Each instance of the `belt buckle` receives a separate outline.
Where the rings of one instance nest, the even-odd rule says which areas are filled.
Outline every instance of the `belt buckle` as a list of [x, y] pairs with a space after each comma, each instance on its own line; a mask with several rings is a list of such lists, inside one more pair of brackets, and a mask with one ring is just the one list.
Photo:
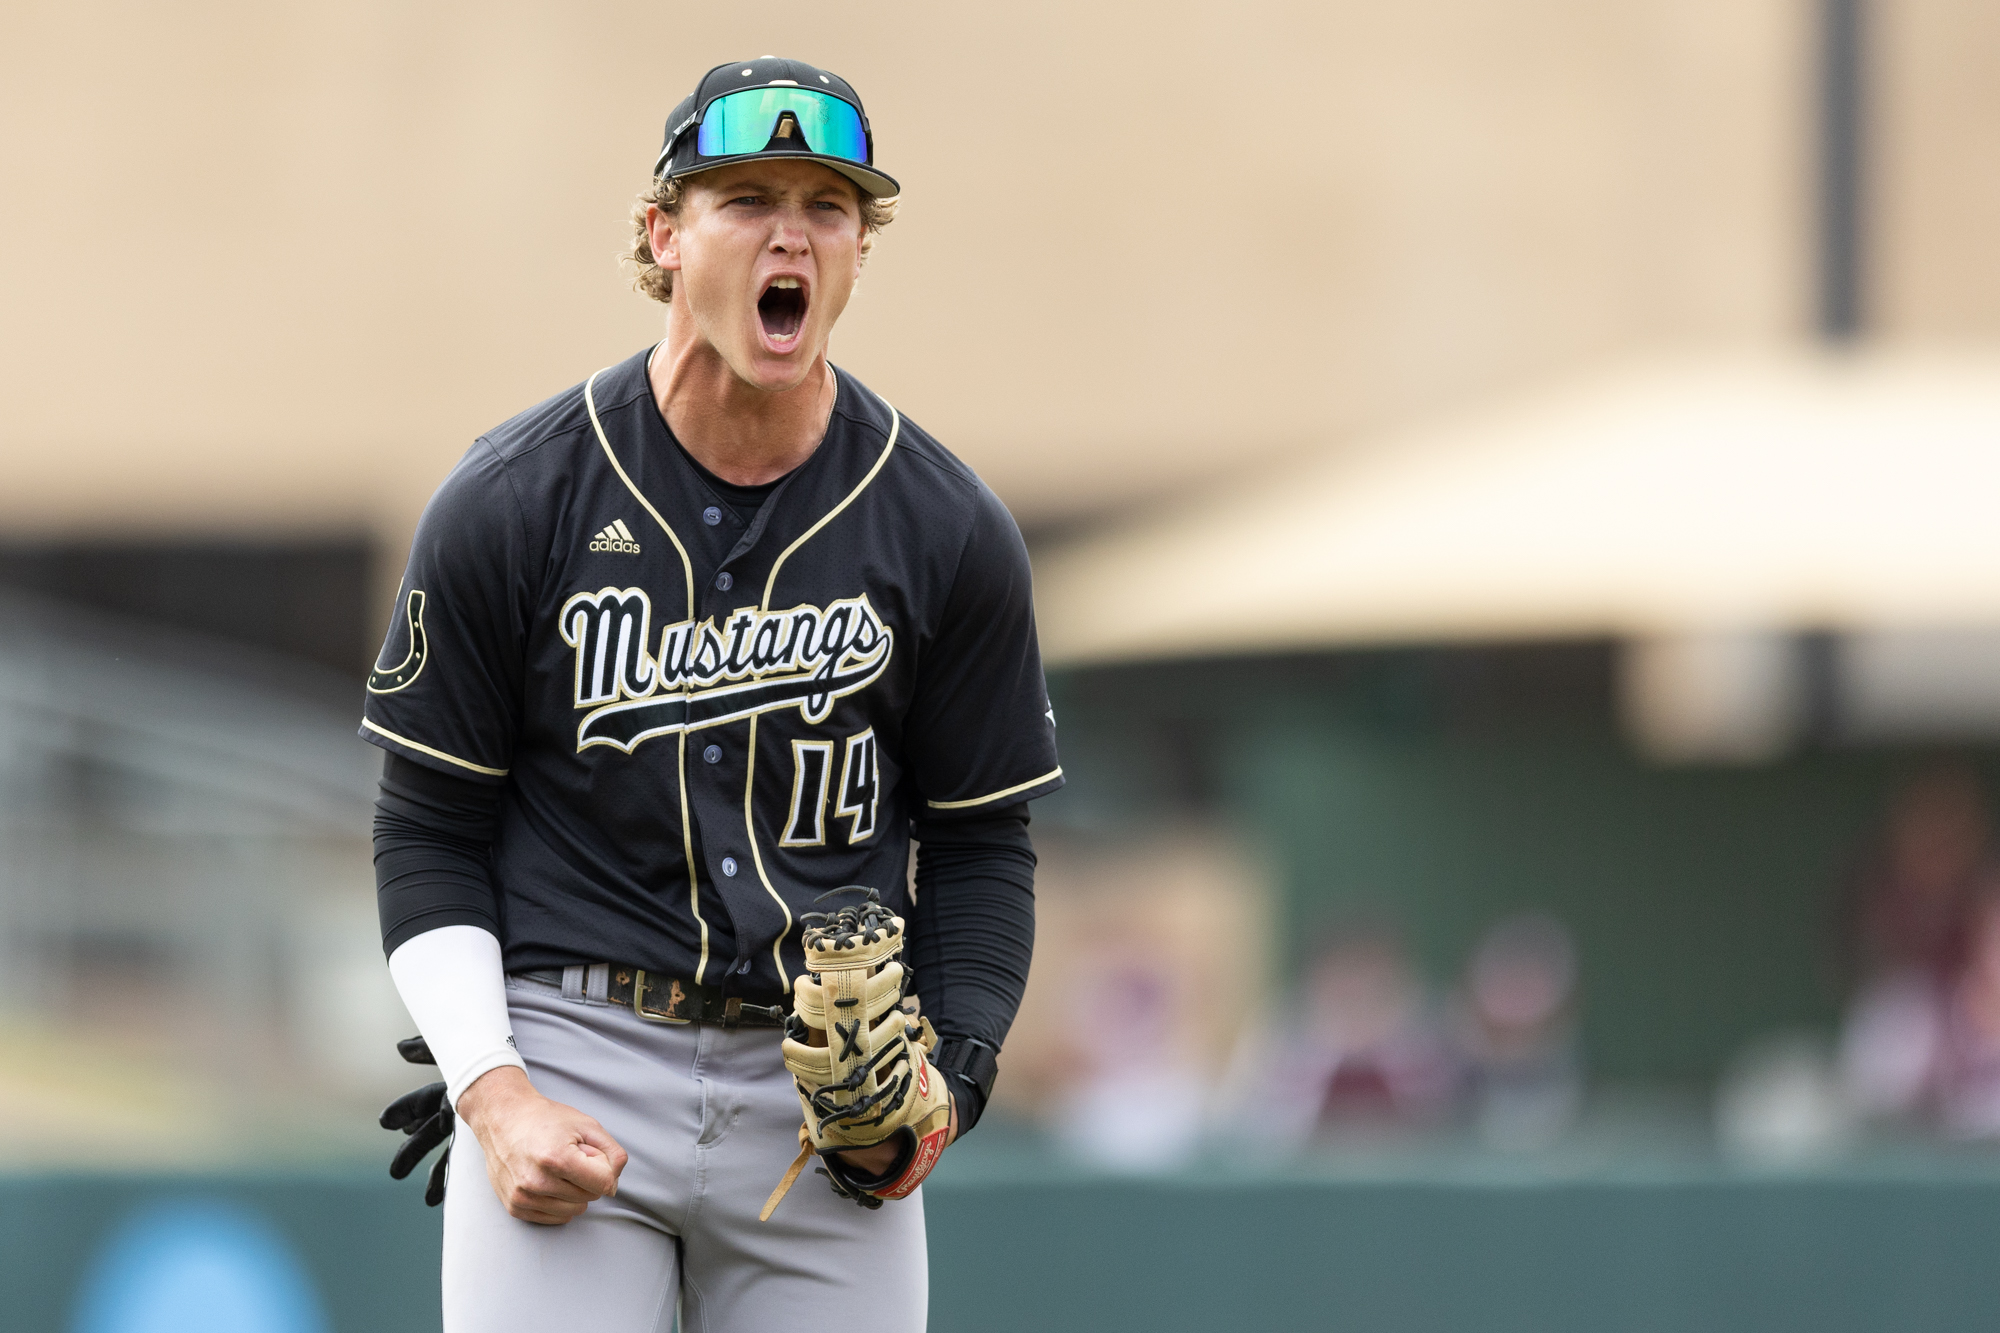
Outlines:
[[636, 968], [632, 1002], [635, 1015], [643, 1020], [679, 1025], [686, 1025], [692, 1022], [691, 1018], [677, 1016], [678, 1011], [688, 1002], [679, 978], [668, 978], [669, 988], [667, 1007], [663, 1010], [651, 1010], [644, 1006], [648, 984], [646, 971]]

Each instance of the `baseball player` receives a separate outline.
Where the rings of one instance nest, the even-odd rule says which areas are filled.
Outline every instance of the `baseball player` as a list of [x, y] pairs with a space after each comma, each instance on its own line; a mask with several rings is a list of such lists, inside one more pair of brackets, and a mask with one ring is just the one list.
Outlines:
[[[458, 1124], [444, 1204], [443, 1304], [448, 1333], [547, 1327], [768, 1331], [847, 1310], [883, 1333], [924, 1327], [927, 1272], [920, 1182], [946, 1144], [978, 1121], [1025, 983], [1034, 927], [1027, 802], [1061, 786], [1021, 539], [1007, 511], [967, 466], [827, 356], [828, 341], [900, 187], [879, 169], [860, 96], [839, 76], [798, 61], [766, 57], [715, 67], [675, 109], [634, 229], [640, 289], [668, 305], [665, 339], [482, 435], [441, 485], [420, 521], [387, 643], [369, 680], [362, 735], [387, 751], [375, 829], [380, 915], [391, 973], [422, 1034], [404, 1053], [438, 1065], [443, 1082], [398, 1101], [383, 1121], [412, 1135], [392, 1168], [399, 1177]], [[791, 1181], [816, 1161], [827, 1181]]]

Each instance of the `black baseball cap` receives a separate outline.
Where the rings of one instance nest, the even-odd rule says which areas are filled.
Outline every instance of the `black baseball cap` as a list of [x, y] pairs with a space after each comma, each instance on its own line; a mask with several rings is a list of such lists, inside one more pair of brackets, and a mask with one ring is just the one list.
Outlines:
[[712, 68], [700, 81], [694, 94], [680, 102], [668, 116], [664, 144], [653, 171], [656, 178], [677, 179], [753, 157], [790, 156], [820, 162], [845, 176], [875, 197], [891, 197], [900, 194], [899, 182], [874, 167], [872, 134], [859, 96], [843, 78], [801, 61], [765, 56]]

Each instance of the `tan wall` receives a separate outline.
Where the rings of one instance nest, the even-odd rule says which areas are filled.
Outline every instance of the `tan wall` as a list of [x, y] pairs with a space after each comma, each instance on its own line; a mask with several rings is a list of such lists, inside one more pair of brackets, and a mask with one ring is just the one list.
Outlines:
[[1885, 337], [1930, 342], [2000, 334], [2000, 257], [1996, 257], [1996, 237], [2000, 237], [2000, 9], [1987, 0], [1890, 0], [1874, 17], [1877, 61], [1872, 72], [1876, 122], [1869, 147], [1873, 194], [1868, 241], [1873, 267], [1869, 292], [1875, 320]]
[[424, 497], [474, 433], [656, 336], [658, 310], [629, 292], [612, 260], [668, 108], [716, 58], [777, 50], [840, 68], [869, 96], [885, 164], [909, 191], [840, 335], [836, 355], [978, 466], [1029, 522], [1099, 509], [1238, 465], [1655, 345], [1786, 339], [1804, 318], [1804, 0], [1572, 0], [1142, 4], [633, 6], [436, 3], [65, 5], [36, 0], [0, 12], [0, 282], [7, 310], [0, 328], [0, 533], [369, 526], [400, 543]]

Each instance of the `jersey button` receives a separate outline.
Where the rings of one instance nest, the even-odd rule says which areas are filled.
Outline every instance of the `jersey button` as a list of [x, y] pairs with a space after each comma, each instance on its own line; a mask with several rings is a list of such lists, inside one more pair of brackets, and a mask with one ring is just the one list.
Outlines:
[[720, 508], [715, 506], [708, 506], [702, 512], [702, 517], [705, 523], [710, 526], [718, 526], [722, 519], [722, 512]]
[[721, 748], [717, 745], [711, 744], [704, 749], [703, 754], [705, 761], [711, 764], [718, 763], [722, 756]]
[[734, 877], [737, 873], [739, 863], [732, 857], [724, 857], [720, 863], [723, 874], [727, 877]]
[[733, 586], [733, 575], [726, 570], [717, 575], [714, 586], [721, 591], [729, 591]]

